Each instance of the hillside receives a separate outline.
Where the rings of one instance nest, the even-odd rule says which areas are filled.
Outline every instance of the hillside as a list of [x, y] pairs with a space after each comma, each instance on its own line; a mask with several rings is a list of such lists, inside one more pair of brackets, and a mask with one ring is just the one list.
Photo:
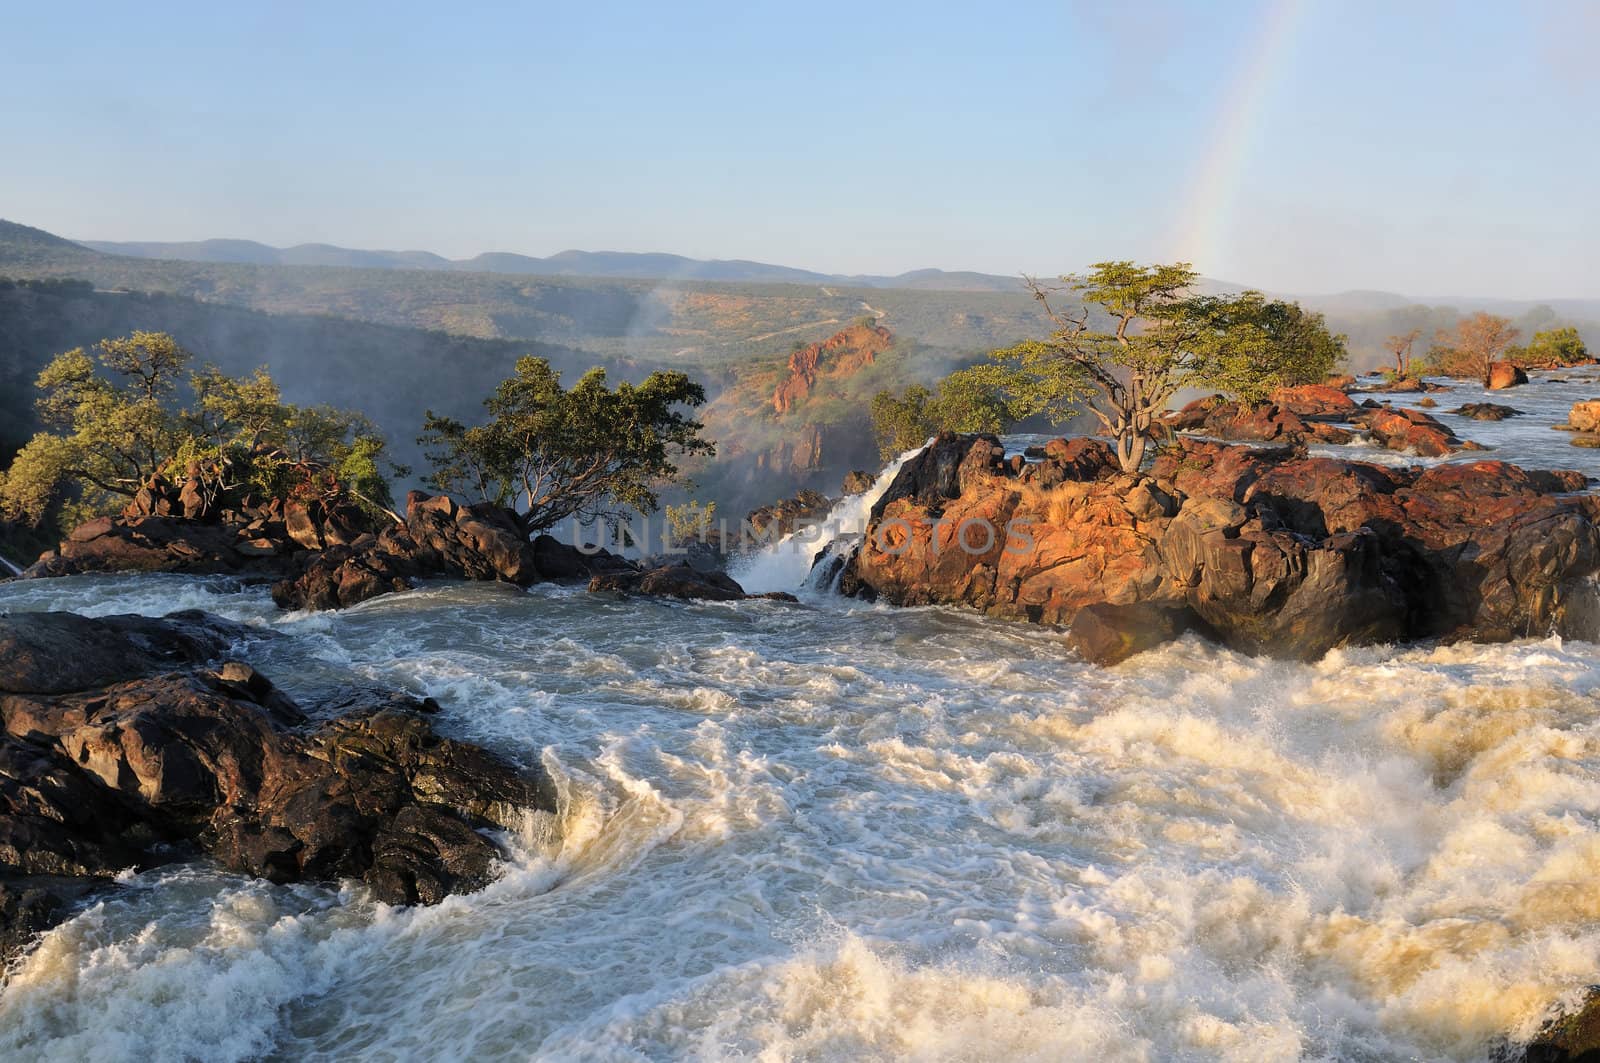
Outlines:
[[[385, 431], [399, 460], [420, 467], [422, 463], [414, 438], [428, 409], [472, 419], [481, 413], [481, 400], [524, 353], [545, 356], [571, 380], [596, 363], [593, 355], [560, 346], [529, 341], [483, 340], [434, 332], [308, 315], [275, 315], [162, 294], [96, 292], [84, 283], [22, 284], [0, 281], [0, 466], [33, 430], [33, 379], [48, 360], [60, 352], [139, 329], [169, 332], [200, 358], [236, 375], [267, 365], [290, 402], [329, 403], [364, 411]], [[625, 377], [637, 378], [645, 368], [613, 361], [606, 368]]]
[[719, 382], [719, 392], [702, 414], [710, 436], [720, 441], [717, 459], [694, 470], [697, 497], [717, 500], [725, 512], [736, 515], [807, 487], [835, 495], [846, 471], [880, 466], [867, 407], [878, 390], [932, 381], [968, 359], [953, 362], [945, 354], [896, 335], [880, 323], [863, 318], [816, 343], [795, 342], [731, 368]]
[[108, 241], [80, 240], [79, 245], [113, 255], [196, 262], [268, 265], [316, 265], [379, 269], [420, 269], [609, 278], [692, 280], [744, 283], [822, 284], [867, 287], [965, 291], [1018, 291], [1021, 286], [1019, 277], [924, 268], [893, 276], [832, 274], [747, 260], [698, 260], [675, 254], [568, 250], [544, 258], [511, 252], [489, 252], [456, 261], [428, 251], [355, 250], [324, 244], [304, 244], [281, 249], [250, 240], [215, 239], [189, 242]]
[[898, 334], [956, 354], [984, 350], [1030, 334], [1043, 324], [1032, 301], [1021, 292], [953, 291], [554, 276], [427, 269], [384, 269], [339, 265], [284, 265], [247, 262], [191, 262], [110, 255], [7, 222], [0, 222], [0, 276], [84, 278], [103, 289], [156, 291], [276, 313], [314, 313], [491, 339], [532, 338], [584, 349], [596, 355], [714, 366], [766, 353], [774, 341], [823, 339], [863, 312], [887, 312]]

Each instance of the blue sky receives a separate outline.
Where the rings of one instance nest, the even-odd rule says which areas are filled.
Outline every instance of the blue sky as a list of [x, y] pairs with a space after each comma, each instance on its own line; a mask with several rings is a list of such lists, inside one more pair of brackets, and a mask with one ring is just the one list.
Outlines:
[[220, 236], [436, 251], [457, 258], [492, 249], [546, 254], [570, 247], [757, 259], [833, 272], [894, 272], [923, 266], [1054, 273], [1106, 258], [1191, 259], [1207, 275], [1294, 292], [1384, 288], [1418, 295], [1599, 296], [1600, 81], [1592, 71], [1600, 41], [1600, 1], [1548, 0], [1527, 5], [1241, 0], [1235, 3], [879, 4], [277, 4], [15, 5], [8, 11], [0, 87], [0, 215], [77, 238], [179, 240]]

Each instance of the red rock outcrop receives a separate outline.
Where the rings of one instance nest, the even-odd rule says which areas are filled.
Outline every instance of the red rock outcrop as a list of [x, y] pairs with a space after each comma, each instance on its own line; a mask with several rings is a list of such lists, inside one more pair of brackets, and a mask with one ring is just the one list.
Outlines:
[[855, 324], [842, 330], [826, 340], [803, 347], [793, 352], [789, 358], [786, 375], [776, 387], [772, 399], [774, 410], [779, 414], [784, 414], [811, 394], [821, 376], [848, 377], [868, 365], [893, 342], [893, 335], [886, 329], [877, 325]]
[[[1128, 622], [1165, 631], [1198, 626], [1240, 650], [1312, 658], [1337, 645], [1440, 637], [1496, 640], [1573, 628], [1584, 620], [1576, 587], [1600, 567], [1600, 499], [1562, 494], [1583, 488], [1582, 474], [1532, 472], [1493, 460], [1409, 470], [1306, 456], [1292, 448], [1262, 449], [1186, 440], [1163, 451], [1147, 475], [1119, 474], [1103, 442], [1078, 440], [1078, 453], [1104, 450], [1102, 462], [1069, 464], [1051, 456], [1021, 468], [1002, 461], [993, 437], [946, 436], [906, 465], [874, 511], [868, 536], [845, 568], [843, 590], [900, 604], [960, 603], [1000, 616], [1067, 626], [1088, 606], [1122, 606]], [[1116, 612], [1093, 617], [1101, 629], [1117, 620]]]
[[1501, 390], [1525, 384], [1529, 381], [1527, 374], [1522, 368], [1510, 362], [1498, 361], [1490, 364], [1487, 385], [1488, 390]]

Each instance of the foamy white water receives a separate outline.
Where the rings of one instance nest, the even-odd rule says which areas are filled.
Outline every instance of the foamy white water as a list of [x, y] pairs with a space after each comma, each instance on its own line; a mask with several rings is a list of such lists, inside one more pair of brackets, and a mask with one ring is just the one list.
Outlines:
[[841, 498], [819, 525], [798, 528], [774, 544], [734, 559], [729, 566], [730, 573], [749, 593], [801, 590], [807, 586], [817, 555], [828, 548], [844, 549], [864, 535], [872, 509], [887, 491], [903, 464], [924, 448], [918, 447], [904, 452], [887, 465], [866, 492]]
[[504, 875], [485, 891], [424, 910], [377, 906], [358, 888], [276, 887], [192, 866], [151, 871], [49, 934], [0, 992], [0, 1057], [51, 1060], [249, 1059], [918, 1060], [1480, 1060], [1600, 979], [1600, 650], [1562, 640], [1335, 652], [1316, 664], [1254, 660], [1188, 639], [1109, 670], [1083, 664], [1053, 632], [946, 609], [889, 610], [815, 596], [803, 604], [618, 601], [572, 589], [438, 585], [318, 616], [277, 614], [263, 590], [225, 580], [132, 576], [0, 584], [0, 608], [157, 613], [195, 605], [254, 624], [262, 635], [240, 652], [302, 699], [357, 680], [396, 684], [440, 698], [440, 728], [553, 771], [564, 795], [555, 822], [530, 820]]

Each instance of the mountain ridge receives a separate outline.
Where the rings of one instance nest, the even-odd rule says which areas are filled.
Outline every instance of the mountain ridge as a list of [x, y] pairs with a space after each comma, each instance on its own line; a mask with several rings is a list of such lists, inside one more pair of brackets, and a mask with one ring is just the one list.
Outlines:
[[198, 241], [68, 241], [93, 251], [127, 257], [223, 264], [276, 265], [321, 265], [359, 268], [454, 271], [650, 280], [654, 279], [834, 285], [854, 287], [894, 287], [976, 291], [1019, 291], [1020, 277], [926, 268], [891, 276], [833, 274], [743, 259], [697, 259], [666, 252], [588, 251], [570, 248], [545, 257], [493, 250], [463, 259], [450, 259], [429, 251], [362, 250], [315, 242], [279, 248], [252, 240], [223, 238]]

